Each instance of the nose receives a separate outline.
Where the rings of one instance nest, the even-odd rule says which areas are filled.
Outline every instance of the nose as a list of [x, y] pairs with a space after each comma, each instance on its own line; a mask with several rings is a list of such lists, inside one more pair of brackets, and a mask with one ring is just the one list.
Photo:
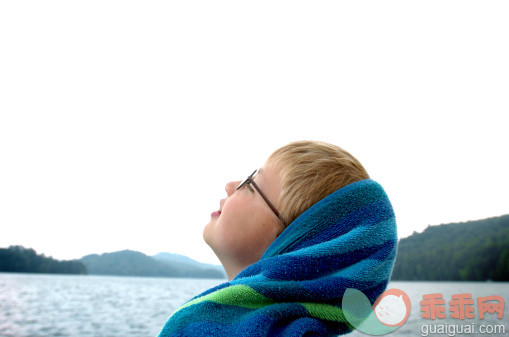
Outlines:
[[231, 181], [226, 184], [225, 189], [226, 192], [228, 197], [232, 195], [235, 191], [237, 187], [240, 183], [242, 181]]

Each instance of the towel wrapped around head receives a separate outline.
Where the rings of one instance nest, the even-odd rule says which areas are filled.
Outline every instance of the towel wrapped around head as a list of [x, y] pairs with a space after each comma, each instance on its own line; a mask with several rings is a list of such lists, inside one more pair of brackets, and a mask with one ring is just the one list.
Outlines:
[[206, 291], [187, 302], [170, 317], [159, 336], [302, 336], [333, 336], [350, 332], [352, 328], [345, 319], [341, 306], [342, 298], [346, 289], [353, 288], [362, 291], [373, 304], [379, 295], [385, 290], [390, 278], [397, 251], [397, 234], [395, 218], [392, 206], [382, 186], [369, 178], [347, 185], [321, 200], [295, 219], [269, 247], [259, 261], [246, 268], [232, 280]]

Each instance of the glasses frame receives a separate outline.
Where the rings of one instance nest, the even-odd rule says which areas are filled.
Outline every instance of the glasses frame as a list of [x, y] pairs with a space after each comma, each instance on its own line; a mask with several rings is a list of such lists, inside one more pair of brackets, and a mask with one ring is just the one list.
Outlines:
[[269, 200], [261, 190], [260, 188], [255, 182], [252, 178], [258, 170], [254, 170], [252, 174], [248, 176], [245, 180], [240, 183], [236, 189], [237, 191], [247, 183], [252, 184], [253, 186], [258, 192], [267, 204], [275, 214], [282, 223], [284, 224], [283, 220], [281, 218], [279, 213], [275, 207]]

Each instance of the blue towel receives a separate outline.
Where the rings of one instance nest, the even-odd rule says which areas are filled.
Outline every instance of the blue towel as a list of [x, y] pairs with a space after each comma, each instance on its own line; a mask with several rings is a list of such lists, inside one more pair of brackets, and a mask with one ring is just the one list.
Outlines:
[[259, 261], [246, 268], [230, 281], [208, 290], [187, 302], [170, 317], [159, 336], [305, 336], [333, 336], [350, 332], [354, 328], [346, 321], [341, 308], [342, 298], [346, 288], [354, 288], [363, 292], [372, 304], [385, 289], [389, 281], [397, 252], [397, 234], [395, 218], [392, 206], [383, 188], [373, 180], [367, 179], [350, 184], [324, 198], [295, 219], [269, 247]]

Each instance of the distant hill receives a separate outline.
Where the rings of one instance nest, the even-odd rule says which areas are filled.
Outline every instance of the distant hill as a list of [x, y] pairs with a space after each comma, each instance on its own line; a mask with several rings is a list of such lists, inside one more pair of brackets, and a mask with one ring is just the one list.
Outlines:
[[80, 260], [87, 268], [89, 274], [102, 275], [136, 276], [154, 276], [177, 277], [178, 273], [177, 269], [157, 261], [146, 255], [140, 252], [128, 250], [118, 251], [118, 252], [98, 254], [93, 254], [82, 257]]
[[151, 256], [155, 259], [166, 264], [174, 267], [178, 269], [180, 277], [209, 278], [226, 278], [226, 275], [222, 266], [209, 264], [201, 263], [186, 256], [164, 252]]
[[453, 223], [427, 227], [422, 233], [414, 233], [410, 236], [399, 241], [398, 252], [391, 280], [452, 281], [483, 281], [487, 280], [502, 281], [509, 281], [509, 215], [461, 223]]
[[102, 275], [135, 276], [176, 277], [225, 278], [224, 274], [214, 268], [210, 268], [205, 265], [186, 257], [180, 256], [180, 258], [171, 258], [169, 257], [176, 254], [163, 253], [157, 254], [158, 258], [148, 256], [140, 252], [128, 250], [118, 251], [118, 252], [88, 255], [81, 258], [80, 260], [87, 268], [89, 274]]
[[82, 263], [76, 260], [64, 261], [56, 260], [51, 257], [47, 257], [43, 254], [41, 255], [37, 254], [35, 250], [21, 246], [11, 246], [7, 248], [0, 248], [0, 272], [15, 272], [38, 273], [80, 274], [87, 274], [87, 269]]
[[[397, 258], [391, 280], [450, 281], [483, 281], [487, 280], [500, 281], [509, 281], [509, 215], [485, 219], [427, 227], [422, 233], [414, 233], [410, 236], [399, 241]], [[32, 249], [28, 249], [21, 246], [11, 246], [7, 248], [0, 248], [0, 271], [15, 272], [85, 274], [113, 275], [206, 278], [227, 278], [222, 267], [198, 262], [185, 256], [167, 253], [160, 253], [151, 257], [139, 252], [128, 250], [110, 253], [86, 255], [79, 260], [61, 261], [38, 254]]]

